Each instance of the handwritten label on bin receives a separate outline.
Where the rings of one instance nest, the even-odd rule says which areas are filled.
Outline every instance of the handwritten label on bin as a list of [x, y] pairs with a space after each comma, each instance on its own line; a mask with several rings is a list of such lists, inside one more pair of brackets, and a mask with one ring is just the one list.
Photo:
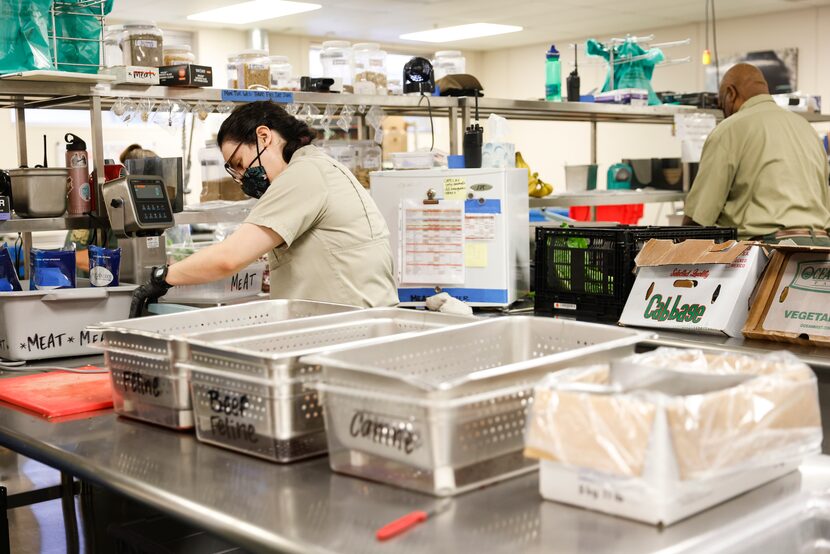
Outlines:
[[[102, 342], [103, 338], [102, 334], [93, 333], [86, 330], [78, 332], [61, 332], [55, 331], [47, 333], [35, 333], [27, 337], [25, 341], [20, 341], [18, 345], [19, 349], [28, 352], [46, 353], [69, 346], [79, 346], [84, 347]], [[4, 350], [9, 346], [5, 340], [0, 340], [0, 349]]]
[[395, 421], [364, 411], [356, 411], [353, 415], [349, 428], [350, 435], [355, 438], [360, 438], [398, 450], [408, 455], [412, 454], [421, 444], [420, 436], [410, 422]]
[[239, 102], [272, 101], [278, 103], [290, 104], [294, 102], [294, 96], [293, 92], [277, 91], [251, 90], [223, 89], [221, 92], [221, 99], [225, 102]]
[[228, 394], [211, 388], [207, 393], [211, 412], [219, 414], [210, 416], [210, 431], [212, 435], [233, 441], [238, 441], [256, 444], [259, 439], [254, 425], [249, 423], [237, 421], [237, 417], [244, 418], [251, 407], [251, 403], [247, 395]]

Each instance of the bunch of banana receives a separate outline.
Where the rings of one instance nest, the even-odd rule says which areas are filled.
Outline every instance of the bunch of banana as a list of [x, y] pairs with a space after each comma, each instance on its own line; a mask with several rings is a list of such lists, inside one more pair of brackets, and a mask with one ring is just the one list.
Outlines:
[[553, 192], [553, 186], [541, 180], [538, 173], [531, 172], [530, 168], [523, 158], [520, 152], [516, 152], [516, 168], [524, 168], [528, 170], [528, 192], [529, 196], [537, 198], [545, 197]]

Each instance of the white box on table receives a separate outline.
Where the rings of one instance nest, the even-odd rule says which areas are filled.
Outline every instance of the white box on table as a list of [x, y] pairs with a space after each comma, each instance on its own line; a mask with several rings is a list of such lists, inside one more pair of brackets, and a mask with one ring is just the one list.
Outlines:
[[797, 469], [804, 456], [820, 451], [822, 436], [816, 378], [810, 369], [791, 355], [780, 353], [757, 358], [738, 354], [704, 355], [701, 351], [662, 349], [605, 366], [574, 369], [552, 374], [536, 387], [534, 404], [528, 417], [525, 454], [541, 460], [540, 491], [544, 498], [655, 524], [669, 525]]
[[725, 335], [731, 337], [741, 337], [743, 328], [749, 313], [750, 299], [767, 263], [766, 253], [761, 247], [742, 242], [731, 241], [720, 244], [705, 240], [687, 240], [677, 244], [664, 240], [650, 240], [636, 258], [638, 273], [619, 322], [625, 325]]

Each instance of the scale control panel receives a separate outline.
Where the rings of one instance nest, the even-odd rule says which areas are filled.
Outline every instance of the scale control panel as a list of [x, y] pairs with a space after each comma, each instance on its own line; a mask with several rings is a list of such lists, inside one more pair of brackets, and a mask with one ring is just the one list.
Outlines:
[[162, 180], [140, 179], [129, 179], [130, 190], [136, 209], [136, 213], [139, 223], [151, 225], [168, 223], [173, 224], [173, 216]]

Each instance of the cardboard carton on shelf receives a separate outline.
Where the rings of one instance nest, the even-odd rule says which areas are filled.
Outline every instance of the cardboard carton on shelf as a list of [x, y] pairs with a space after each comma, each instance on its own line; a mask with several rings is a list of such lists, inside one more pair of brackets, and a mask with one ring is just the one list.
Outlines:
[[169, 66], [163, 66], [159, 68], [159, 83], [163, 86], [204, 87], [211, 87], [213, 84], [213, 75], [211, 67], [192, 64], [177, 64]]
[[778, 353], [757, 357], [734, 353], [706, 354], [698, 350], [660, 349], [610, 364], [555, 372], [536, 386], [526, 434], [526, 455], [540, 460], [540, 494], [546, 499], [659, 525], [669, 525], [795, 470], [805, 456], [819, 452], [822, 435], [816, 376], [792, 354]]
[[775, 245], [766, 247], [772, 252], [769, 264], [760, 282], [743, 332], [746, 337], [825, 347], [830, 346], [830, 248], [820, 247]]
[[767, 253], [761, 246], [746, 242], [731, 241], [720, 244], [705, 240], [689, 240], [679, 243], [663, 240], [650, 240], [636, 258], [637, 276], [619, 322], [625, 325], [740, 337], [749, 313], [751, 296], [767, 263]]
[[142, 85], [150, 86], [159, 84], [159, 68], [154, 67], [132, 66], [116, 66], [105, 69], [106, 73], [115, 77], [113, 84]]

